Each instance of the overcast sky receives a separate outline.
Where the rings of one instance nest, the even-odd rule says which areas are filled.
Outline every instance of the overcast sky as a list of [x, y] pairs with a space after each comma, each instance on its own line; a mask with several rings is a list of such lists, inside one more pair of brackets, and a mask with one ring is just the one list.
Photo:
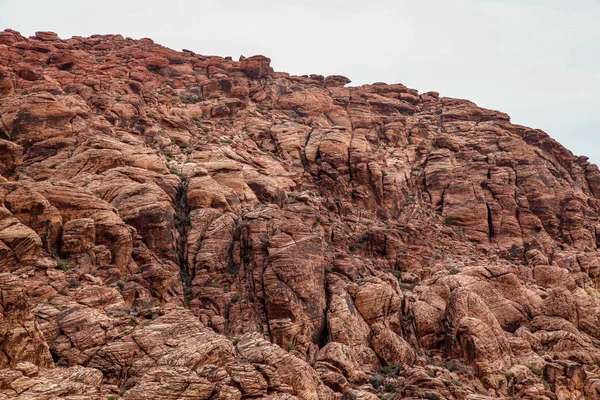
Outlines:
[[445, 96], [469, 99], [481, 106], [507, 112], [515, 123], [543, 129], [578, 155], [585, 154], [600, 165], [600, 0], [320, 0], [199, 0], [195, 1], [69, 0], [0, 0], [0, 29], [13, 28], [28, 36], [39, 30], [51, 30], [66, 38], [75, 35], [86, 36], [96, 33], [119, 33], [133, 38], [150, 37], [156, 42], [178, 50], [186, 48], [201, 54], [231, 56], [262, 54], [270, 56], [274, 69], [300, 75], [313, 73], [346, 75], [356, 85], [375, 82], [402, 83], [423, 92], [434, 90]]

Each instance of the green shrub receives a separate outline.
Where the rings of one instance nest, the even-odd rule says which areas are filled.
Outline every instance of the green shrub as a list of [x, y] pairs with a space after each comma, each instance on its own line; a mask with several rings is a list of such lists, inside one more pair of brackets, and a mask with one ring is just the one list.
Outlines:
[[186, 232], [190, 225], [190, 217], [187, 215], [181, 214], [177, 213], [179, 214], [175, 214], [174, 219], [175, 226], [177, 230], [181, 236], [185, 236], [185, 232]]
[[528, 367], [533, 374], [540, 376], [541, 374], [541, 373], [537, 367], [533, 366], [528, 366]]
[[411, 322], [415, 320], [415, 316], [412, 314], [408, 314], [403, 317], [409, 322]]
[[199, 96], [193, 96], [185, 95], [180, 97], [181, 102], [185, 104], [193, 104], [204, 101], [205, 100], [203, 97]]
[[369, 383], [374, 387], [372, 388], [377, 389], [384, 384], [384, 378], [382, 375], [378, 374], [377, 374], [375, 375], [374, 375], [369, 378]]
[[55, 260], [57, 264], [57, 267], [66, 272], [69, 270], [67, 261], [57, 256], [56, 258], [55, 256]]
[[81, 284], [81, 282], [76, 279], [70, 279], [68, 282], [68, 287], [72, 289], [75, 288], [79, 287]]
[[184, 270], [182, 270], [181, 273], [181, 279], [185, 286], [190, 286], [192, 282], [192, 280], [189, 274]]
[[391, 377], [398, 376], [398, 375], [402, 368], [400, 364], [394, 364], [386, 366], [385, 366], [380, 369], [380, 374], [387, 377]]
[[452, 359], [452, 360], [447, 361], [444, 366], [448, 371], [452, 372], [456, 371], [458, 367], [457, 366], [456, 361]]
[[66, 361], [62, 358], [59, 357], [54, 363], [55, 367], [59, 367], [68, 365], [67, 364]]

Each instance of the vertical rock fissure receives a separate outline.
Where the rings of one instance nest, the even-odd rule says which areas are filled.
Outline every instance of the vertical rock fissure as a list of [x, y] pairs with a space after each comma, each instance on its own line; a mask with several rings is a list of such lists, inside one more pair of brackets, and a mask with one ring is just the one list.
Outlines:
[[190, 226], [189, 207], [187, 197], [187, 176], [180, 174], [181, 182], [177, 190], [175, 209], [175, 226], [179, 234], [177, 242], [177, 259], [180, 269], [180, 274], [184, 295], [184, 303], [188, 306], [192, 299], [192, 294], [191, 285], [193, 278], [193, 271], [188, 271], [187, 264], [187, 236]]
[[487, 214], [488, 230], [488, 234], [490, 242], [492, 242], [494, 239], [494, 229], [492, 217], [492, 213], [489, 205], [486, 205], [487, 209]]

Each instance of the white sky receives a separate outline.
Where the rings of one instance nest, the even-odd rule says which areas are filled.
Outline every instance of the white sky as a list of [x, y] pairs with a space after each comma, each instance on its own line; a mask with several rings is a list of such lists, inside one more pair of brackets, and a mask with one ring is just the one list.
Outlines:
[[179, 50], [186, 48], [201, 54], [231, 56], [262, 54], [270, 56], [274, 69], [300, 75], [313, 73], [346, 75], [356, 85], [375, 82], [402, 83], [421, 92], [435, 90], [445, 96], [469, 99], [481, 106], [507, 112], [515, 123], [543, 129], [576, 154], [586, 154], [593, 162], [600, 163], [600, 0], [300, 0], [197, 0], [144, 1], [122, 0], [0, 0], [0, 29], [13, 28], [28, 36], [39, 30], [51, 30], [66, 38], [74, 35], [87, 36], [96, 33], [118, 33], [135, 38], [150, 37], [158, 43]]

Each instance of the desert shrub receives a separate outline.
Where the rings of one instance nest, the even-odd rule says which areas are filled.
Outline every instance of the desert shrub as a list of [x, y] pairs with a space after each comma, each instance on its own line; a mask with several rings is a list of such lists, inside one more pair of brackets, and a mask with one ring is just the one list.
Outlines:
[[377, 374], [370, 377], [369, 382], [373, 387], [374, 389], [378, 389], [379, 387], [383, 385], [384, 381], [384, 377], [382, 375], [378, 374]]

